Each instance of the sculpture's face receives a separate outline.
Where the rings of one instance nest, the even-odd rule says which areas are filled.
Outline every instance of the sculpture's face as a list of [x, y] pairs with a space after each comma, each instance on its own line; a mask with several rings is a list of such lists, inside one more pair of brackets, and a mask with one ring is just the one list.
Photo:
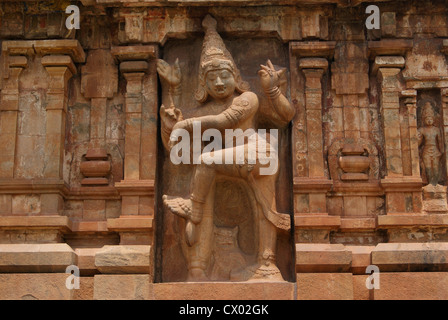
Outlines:
[[424, 120], [425, 120], [425, 124], [428, 126], [432, 126], [434, 123], [434, 118], [432, 116], [428, 115], [429, 116], [426, 116]]
[[208, 94], [213, 98], [217, 100], [222, 100], [232, 96], [235, 90], [236, 86], [235, 80], [233, 74], [229, 70], [225, 69], [220, 69], [216, 70], [212, 70], [207, 73], [206, 78], [206, 89]]

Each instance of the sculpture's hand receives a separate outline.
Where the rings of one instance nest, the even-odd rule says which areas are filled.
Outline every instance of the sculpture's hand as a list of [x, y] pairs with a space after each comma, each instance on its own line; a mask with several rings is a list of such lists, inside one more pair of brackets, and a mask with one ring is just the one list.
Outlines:
[[417, 133], [417, 137], [419, 145], [421, 144], [423, 140], [423, 136], [420, 130], [418, 130]]
[[179, 65], [179, 61], [177, 58], [173, 66], [171, 66], [165, 61], [161, 59], [157, 59], [157, 70], [160, 77], [164, 80], [172, 87], [176, 87], [180, 85], [181, 81], [181, 70]]
[[160, 113], [162, 124], [165, 130], [172, 131], [174, 127], [178, 122], [183, 120], [183, 116], [181, 110], [178, 109], [173, 106], [168, 107], [168, 108], [163, 105], [162, 104], [160, 111]]
[[180, 129], [186, 129], [187, 123], [187, 121], [185, 120], [183, 120], [178, 122], [174, 125], [173, 130], [174, 131]]
[[261, 65], [260, 64], [261, 68], [258, 72], [258, 74], [260, 78], [261, 85], [264, 91], [268, 91], [276, 87], [280, 87], [281, 85], [281, 79], [282, 75], [286, 72], [286, 69], [282, 69], [278, 71], [276, 71], [274, 66], [273, 65], [269, 59], [266, 66], [265, 65]]
[[[182, 120], [178, 122], [173, 126], [172, 131], [168, 145], [170, 150], [178, 143], [178, 139], [177, 137], [178, 133], [176, 133], [176, 130], [181, 129], [185, 129], [187, 124], [187, 122], [186, 120]], [[171, 137], [175, 137], [174, 141], [173, 139], [172, 141]]]

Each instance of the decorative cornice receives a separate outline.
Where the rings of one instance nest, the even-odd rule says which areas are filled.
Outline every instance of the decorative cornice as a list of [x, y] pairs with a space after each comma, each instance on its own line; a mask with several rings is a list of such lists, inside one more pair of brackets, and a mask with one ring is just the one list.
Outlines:
[[121, 62], [128, 61], [137, 61], [141, 60], [146, 61], [151, 59], [155, 59], [157, 56], [157, 47], [154, 45], [145, 45], [143, 46], [116, 46], [111, 48], [111, 53], [117, 61]]
[[377, 56], [400, 56], [405, 57], [407, 52], [411, 50], [414, 45], [413, 40], [397, 39], [384, 39], [386, 40], [374, 41], [369, 41], [368, 44], [370, 59], [374, 61]]
[[293, 187], [294, 193], [319, 193], [326, 192], [330, 191], [333, 185], [333, 181], [325, 178], [319, 179], [314, 179], [306, 177], [301, 178], [294, 178]]
[[291, 53], [300, 57], [307, 57], [328, 58], [332, 59], [336, 45], [336, 41], [318, 41], [296, 42], [295, 41], [290, 43], [290, 47]]
[[86, 59], [85, 53], [78, 40], [72, 40], [65, 39], [61, 40], [22, 40], [2, 41], [2, 53], [9, 55], [26, 55], [31, 53], [34, 54], [38, 53], [44, 55], [68, 55], [77, 63], [84, 63]]
[[154, 195], [155, 186], [154, 184], [154, 180], [124, 180], [115, 184], [115, 187], [118, 191], [120, 195], [132, 196], [133, 195], [137, 196], [138, 195]]
[[62, 196], [66, 196], [69, 192], [69, 188], [67, 184], [62, 180], [54, 179], [0, 179], [0, 194], [13, 194], [36, 193], [43, 194], [56, 193]]
[[314, 5], [335, 4], [340, 7], [357, 6], [366, 2], [370, 3], [375, 2], [386, 2], [389, 0], [304, 0], [300, 1], [294, 0], [260, 0], [256, 1], [250, 0], [210, 0], [206, 1], [200, 0], [80, 0], [84, 6], [102, 5], [105, 6], [111, 6], [140, 7], [168, 5], [179, 6], [214, 6], [219, 5], [234, 6], [238, 5], [253, 6], [278, 5], [295, 5], [299, 4]]

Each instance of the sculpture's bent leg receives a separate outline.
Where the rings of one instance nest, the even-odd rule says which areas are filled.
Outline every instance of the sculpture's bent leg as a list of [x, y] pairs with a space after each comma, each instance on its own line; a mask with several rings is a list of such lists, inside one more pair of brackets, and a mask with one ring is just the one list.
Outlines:
[[428, 181], [429, 184], [435, 186], [439, 183], [438, 182], [440, 175], [441, 171], [440, 164], [440, 156], [437, 156], [429, 154], [423, 156], [423, 162]]
[[215, 188], [214, 183], [209, 190], [209, 193], [206, 199], [203, 210], [201, 223], [195, 226], [196, 228], [194, 235], [196, 237], [193, 245], [186, 248], [188, 267], [188, 281], [209, 281], [206, 272], [210, 264], [213, 245], [213, 229], [214, 231], [213, 215]]
[[[233, 273], [231, 276], [231, 280], [238, 281], [257, 281], [261, 280], [268, 281], [284, 281], [280, 271], [277, 266], [276, 256], [277, 234], [277, 229], [265, 216], [260, 204], [257, 205], [256, 218], [258, 225], [259, 246], [257, 256], [257, 263], [239, 272]], [[275, 196], [275, 187], [276, 175], [270, 176], [256, 176], [256, 184], [259, 193], [263, 198], [265, 205], [267, 205], [274, 211], [276, 211]]]
[[[260, 279], [275, 281], [283, 281], [282, 276], [277, 266], [276, 255], [277, 233], [277, 229], [265, 216], [260, 207], [257, 211], [259, 222], [259, 241], [258, 262], [260, 266], [259, 268], [252, 278], [253, 280]], [[256, 179], [257, 185], [264, 199], [273, 211], [276, 211], [276, 207], [275, 184], [277, 176], [273, 175], [274, 176], [260, 176]]]

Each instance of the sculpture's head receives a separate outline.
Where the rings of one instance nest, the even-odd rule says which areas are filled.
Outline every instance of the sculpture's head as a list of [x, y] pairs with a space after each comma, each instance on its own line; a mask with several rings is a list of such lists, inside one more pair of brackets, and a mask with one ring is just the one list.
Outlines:
[[216, 58], [204, 65], [203, 70], [204, 74], [205, 90], [208, 95], [217, 100], [222, 100], [232, 96], [236, 89], [235, 74], [233, 66], [231, 61], [223, 59]]
[[430, 126], [434, 125], [435, 121], [435, 115], [434, 110], [431, 103], [430, 102], [426, 102], [423, 108], [422, 117], [423, 121], [426, 126]]
[[249, 90], [249, 85], [241, 79], [240, 73], [234, 62], [233, 58], [226, 48], [221, 38], [216, 30], [216, 21], [210, 16], [206, 16], [203, 22], [203, 26], [206, 31], [203, 46], [199, 70], [199, 81], [198, 88], [196, 92], [196, 99], [200, 102], [205, 102], [209, 96], [217, 100], [223, 100], [233, 95], [235, 91], [241, 93]]
[[432, 126], [434, 123], [434, 117], [432, 116], [426, 116], [424, 122], [425, 120], [425, 125], [430, 126]]

